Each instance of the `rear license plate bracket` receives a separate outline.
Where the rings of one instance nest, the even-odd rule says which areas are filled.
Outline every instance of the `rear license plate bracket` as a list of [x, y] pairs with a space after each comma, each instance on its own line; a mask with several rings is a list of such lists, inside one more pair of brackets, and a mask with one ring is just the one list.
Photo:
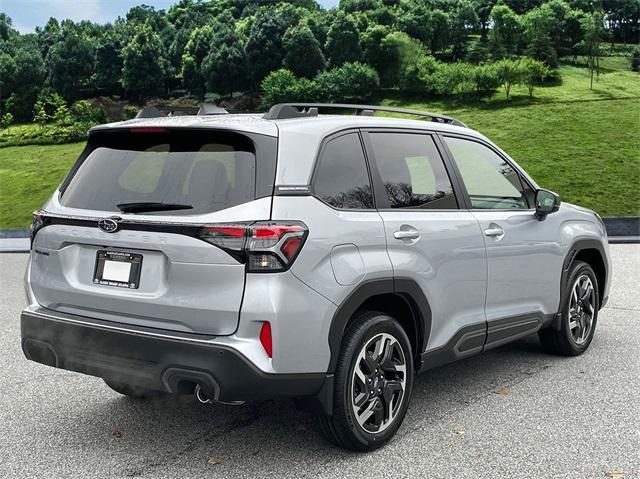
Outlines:
[[140, 280], [140, 276], [143, 256], [140, 254], [118, 251], [108, 250], [99, 250], [96, 254], [96, 261], [95, 265], [93, 283], [99, 285], [112, 286], [130, 289], [138, 289]]

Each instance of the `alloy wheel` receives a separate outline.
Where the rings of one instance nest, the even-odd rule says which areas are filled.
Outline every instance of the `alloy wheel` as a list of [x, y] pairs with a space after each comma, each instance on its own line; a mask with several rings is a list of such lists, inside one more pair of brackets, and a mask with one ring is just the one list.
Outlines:
[[584, 274], [577, 278], [572, 288], [569, 306], [569, 329], [572, 337], [577, 345], [583, 345], [587, 340], [591, 332], [597, 306], [595, 289], [591, 278]]
[[369, 340], [361, 350], [357, 357], [352, 377], [351, 397], [353, 413], [359, 426], [369, 433], [378, 433], [383, 431], [391, 425], [396, 417], [402, 405], [404, 399], [407, 377], [405, 352], [397, 339], [388, 333], [380, 333]]

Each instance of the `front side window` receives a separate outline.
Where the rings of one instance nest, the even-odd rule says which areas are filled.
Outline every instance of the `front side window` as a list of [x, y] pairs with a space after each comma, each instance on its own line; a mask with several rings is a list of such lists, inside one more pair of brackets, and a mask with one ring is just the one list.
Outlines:
[[89, 142], [89, 153], [70, 179], [61, 196], [61, 203], [67, 207], [116, 212], [123, 211], [123, 205], [142, 204], [141, 210], [153, 215], [153, 210], [145, 210], [144, 204], [157, 204], [180, 205], [181, 209], [163, 209], [162, 214], [195, 214], [213, 212], [239, 205], [255, 199], [256, 165], [256, 155], [252, 142], [241, 134], [219, 132], [181, 131], [137, 132], [124, 131], [101, 133], [93, 135]]
[[488, 147], [475, 141], [451, 137], [445, 137], [445, 141], [453, 156], [471, 201], [472, 209], [527, 209], [528, 205], [518, 173], [500, 156]]
[[380, 132], [370, 134], [370, 139], [377, 167], [380, 173], [391, 208], [434, 209], [454, 209], [458, 208], [452, 185], [440, 155], [431, 136], [421, 134]]
[[370, 209], [374, 207], [372, 190], [361, 142], [358, 133], [349, 133], [333, 139], [326, 144], [322, 151], [318, 167], [313, 182], [313, 187], [315, 195], [335, 208], [346, 209]]

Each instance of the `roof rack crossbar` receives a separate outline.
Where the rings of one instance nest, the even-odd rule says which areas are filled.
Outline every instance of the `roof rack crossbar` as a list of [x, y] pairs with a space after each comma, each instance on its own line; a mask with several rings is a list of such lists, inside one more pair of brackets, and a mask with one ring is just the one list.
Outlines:
[[376, 111], [405, 114], [430, 118], [431, 121], [465, 127], [467, 126], [457, 119], [444, 115], [424, 111], [409, 109], [390, 107], [373, 105], [351, 104], [329, 103], [280, 103], [272, 106], [268, 112], [264, 115], [264, 119], [284, 119], [317, 116], [319, 109], [337, 109], [356, 110], [356, 114], [362, 116], [371, 116]]

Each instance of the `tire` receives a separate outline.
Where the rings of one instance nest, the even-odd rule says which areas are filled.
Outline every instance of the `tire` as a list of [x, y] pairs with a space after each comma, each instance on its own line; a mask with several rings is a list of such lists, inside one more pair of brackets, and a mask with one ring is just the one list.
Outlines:
[[[597, 323], [600, 300], [597, 280], [594, 272], [590, 265], [584, 262], [575, 261], [570, 268], [562, 301], [559, 322], [559, 327], [553, 326], [544, 329], [539, 332], [539, 337], [544, 348], [549, 352], [565, 356], [577, 356], [583, 354], [588, 348], [593, 338]], [[576, 303], [579, 307], [575, 307]]]
[[103, 378], [103, 381], [113, 390], [121, 394], [134, 399], [144, 400], [142, 399], [152, 399], [164, 396], [166, 393], [160, 391], [143, 388]]
[[[394, 318], [380, 312], [368, 311], [358, 315], [347, 329], [342, 344], [334, 376], [333, 407], [333, 415], [320, 417], [321, 429], [329, 441], [345, 449], [362, 452], [374, 450], [382, 446], [392, 438], [404, 420], [411, 395], [414, 374], [413, 359], [410, 342], [404, 329]], [[391, 405], [391, 416], [385, 411], [385, 406]], [[381, 349], [383, 354], [375, 355]], [[353, 405], [357, 399], [359, 406]]]

